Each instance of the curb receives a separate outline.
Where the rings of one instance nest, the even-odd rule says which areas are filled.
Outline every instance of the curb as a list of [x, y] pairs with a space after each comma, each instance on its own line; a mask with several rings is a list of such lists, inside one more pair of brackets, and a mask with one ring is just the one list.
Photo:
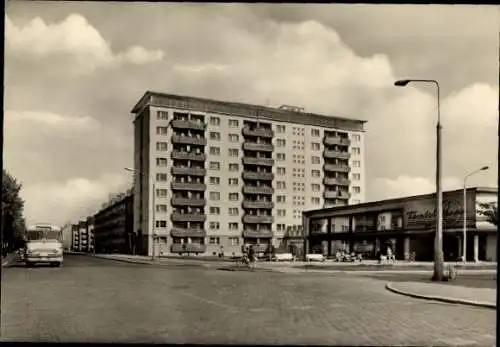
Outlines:
[[[157, 266], [168, 266], [172, 264], [170, 264], [155, 263], [152, 261], [148, 262], [139, 260], [138, 261], [129, 259], [108, 258], [106, 257], [96, 256], [93, 258], [97, 258], [101, 259], [114, 261], [123, 262], [134, 264], [139, 264]], [[207, 268], [210, 267], [205, 264], [199, 264], [200, 265], [198, 266]], [[199, 265], [197, 264], [195, 264], [195, 265]]]
[[385, 288], [390, 291], [394, 293], [414, 298], [447, 303], [465, 305], [484, 308], [493, 309], [497, 308], [496, 304], [492, 304], [483, 302], [470, 301], [470, 300], [455, 299], [437, 296], [432, 296], [413, 293], [407, 292], [394, 288], [390, 283], [386, 283]]

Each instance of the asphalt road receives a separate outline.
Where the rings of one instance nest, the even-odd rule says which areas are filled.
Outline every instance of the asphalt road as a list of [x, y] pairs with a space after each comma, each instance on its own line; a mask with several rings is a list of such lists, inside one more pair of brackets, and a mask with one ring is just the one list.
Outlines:
[[195, 266], [179, 266], [161, 267], [126, 263], [83, 256], [67, 256], [63, 268], [39, 267], [35, 268], [15, 267], [3, 268], [2, 289], [1, 331], [3, 341], [84, 342], [120, 342], [238, 344], [418, 345], [495, 345], [496, 313], [492, 310], [427, 302], [394, 294], [385, 290], [382, 281], [360, 276], [338, 274], [326, 276], [316, 273], [289, 274], [270, 272], [233, 272]]

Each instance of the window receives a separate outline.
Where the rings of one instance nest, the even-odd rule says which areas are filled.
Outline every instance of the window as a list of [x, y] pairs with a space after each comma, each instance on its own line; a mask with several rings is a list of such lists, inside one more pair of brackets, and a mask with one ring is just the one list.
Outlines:
[[286, 189], [286, 185], [285, 181], [278, 181], [277, 184], [277, 189]]
[[[220, 244], [220, 238], [218, 237], [210, 237], [209, 239], [209, 243], [212, 244]], [[220, 228], [218, 227], [215, 229], [214, 227], [214, 230], [217, 230]]]
[[166, 111], [157, 111], [157, 120], [168, 120], [168, 112]]
[[210, 168], [210, 170], [216, 171], [220, 171], [220, 163], [218, 162], [210, 162], [209, 166]]
[[286, 210], [284, 209], [278, 209], [277, 211], [277, 215], [280, 217], [285, 217], [286, 215]]
[[167, 189], [156, 189], [156, 197], [167, 197]]
[[311, 203], [315, 205], [319, 205], [320, 203], [320, 198], [318, 197], [312, 197], [311, 199]]
[[356, 142], [360, 141], [361, 137], [359, 134], [354, 134], [352, 137], [353, 141], [357, 141]]
[[220, 177], [209, 177], [209, 183], [213, 185], [219, 185], [220, 183]]
[[353, 167], [359, 168], [360, 166], [360, 161], [358, 160], [354, 160], [353, 163]]
[[311, 184], [311, 187], [312, 191], [316, 192], [320, 191], [320, 185], [318, 184]]
[[239, 194], [237, 193], [229, 193], [229, 200], [232, 201], [238, 201], [239, 199]]
[[311, 129], [311, 135], [314, 137], [319, 137], [320, 135], [320, 130], [318, 129]]
[[286, 126], [284, 125], [277, 125], [276, 127], [276, 131], [279, 133], [284, 133], [286, 130]]
[[220, 209], [219, 207], [215, 207], [211, 206], [209, 209], [209, 214], [214, 215], [220, 215]]
[[156, 205], [156, 212], [167, 212], [167, 205], [163, 204], [160, 204]]
[[320, 157], [316, 156], [312, 156], [311, 158], [312, 164], [320, 164]]
[[156, 163], [157, 167], [163, 167], [167, 166], [167, 159], [165, 158], [156, 158]]
[[355, 180], [359, 181], [360, 179], [360, 174], [358, 173], [354, 173], [353, 176], [353, 180]]
[[277, 198], [277, 203], [285, 203], [286, 201], [286, 196], [284, 195], [278, 195]]
[[361, 192], [361, 188], [358, 186], [354, 186], [353, 189], [354, 193], [359, 193]]
[[167, 151], [168, 149], [168, 143], [166, 142], [156, 142], [156, 150], [159, 151]]
[[228, 239], [231, 246], [238, 246], [239, 244], [239, 238], [237, 237], [229, 237]]
[[210, 124], [215, 126], [219, 126], [220, 124], [220, 118], [216, 117], [212, 117], [214, 116], [210, 117]]
[[216, 201], [220, 200], [220, 192], [209, 192], [209, 196], [210, 200]]
[[239, 121], [237, 120], [231, 119], [230, 118], [228, 122], [230, 128], [231, 127], [239, 127]]
[[277, 147], [284, 147], [286, 146], [286, 142], [285, 139], [277, 139], [277, 143], [276, 141]]
[[234, 207], [228, 209], [228, 214], [231, 216], [237, 216], [239, 215], [239, 211], [238, 208], [232, 208]]
[[238, 178], [229, 178], [228, 181], [229, 186], [236, 186], [240, 183], [239, 182]]
[[156, 134], [159, 135], [167, 135], [168, 129], [168, 127], [163, 126], [160, 126], [156, 127]]
[[238, 157], [239, 155], [239, 150], [234, 148], [230, 148], [228, 151], [228, 155], [231, 157]]
[[157, 174], [156, 175], [156, 180], [159, 181], [167, 181], [167, 174], [165, 173], [159, 173]]
[[210, 147], [209, 150], [210, 155], [216, 155], [216, 156], [220, 155], [220, 148], [218, 147]]
[[286, 171], [287, 170], [283, 167], [278, 167], [277, 170], [277, 175], [285, 175]]
[[277, 224], [277, 231], [285, 231], [286, 229], [286, 225], [284, 224]]
[[228, 166], [230, 172], [235, 172], [239, 170], [239, 164], [235, 163], [230, 163]]
[[166, 228], [167, 224], [168, 223], [164, 220], [159, 220], [157, 221], [156, 222], [156, 228]]
[[284, 161], [285, 159], [285, 154], [283, 153], [277, 153], [277, 160], [280, 161]]
[[358, 147], [353, 147], [352, 149], [352, 153], [356, 155], [359, 155], [360, 153], [360, 148]]
[[210, 140], [216, 141], [220, 141], [220, 133], [218, 132], [210, 132]]
[[314, 142], [312, 143], [311, 144], [311, 149], [314, 150], [320, 150], [320, 143]]
[[238, 223], [230, 222], [232, 223], [228, 223], [228, 229], [231, 230], [238, 230]]
[[232, 142], [238, 142], [239, 140], [239, 135], [237, 134], [229, 134], [228, 137], [229, 141]]
[[311, 173], [312, 177], [320, 177], [320, 170], [311, 170]]
[[218, 222], [213, 222], [213, 221], [209, 223], [209, 228], [213, 230], [216, 230], [220, 229], [220, 223]]

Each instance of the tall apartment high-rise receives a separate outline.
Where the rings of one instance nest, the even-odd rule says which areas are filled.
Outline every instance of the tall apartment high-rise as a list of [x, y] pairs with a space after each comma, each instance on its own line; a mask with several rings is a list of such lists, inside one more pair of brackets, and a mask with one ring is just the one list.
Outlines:
[[157, 234], [157, 247], [163, 253], [199, 252], [211, 254], [223, 248], [225, 255], [240, 254], [242, 244], [255, 244], [263, 251], [270, 243], [278, 247], [288, 226], [302, 224], [302, 211], [316, 208], [360, 203], [364, 201], [364, 121], [309, 113], [292, 106], [276, 108], [159, 93], [147, 91], [133, 109], [134, 123], [134, 171], [134, 230], [142, 245], [141, 254], [153, 255], [153, 234]]

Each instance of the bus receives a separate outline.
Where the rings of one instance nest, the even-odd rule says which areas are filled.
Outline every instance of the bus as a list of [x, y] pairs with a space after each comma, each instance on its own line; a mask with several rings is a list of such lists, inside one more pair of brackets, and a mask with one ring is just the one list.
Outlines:
[[24, 261], [27, 266], [33, 266], [38, 263], [48, 264], [52, 266], [62, 266], [63, 260], [62, 228], [58, 226], [44, 223], [40, 223], [27, 228], [26, 239], [26, 244], [24, 252]]

